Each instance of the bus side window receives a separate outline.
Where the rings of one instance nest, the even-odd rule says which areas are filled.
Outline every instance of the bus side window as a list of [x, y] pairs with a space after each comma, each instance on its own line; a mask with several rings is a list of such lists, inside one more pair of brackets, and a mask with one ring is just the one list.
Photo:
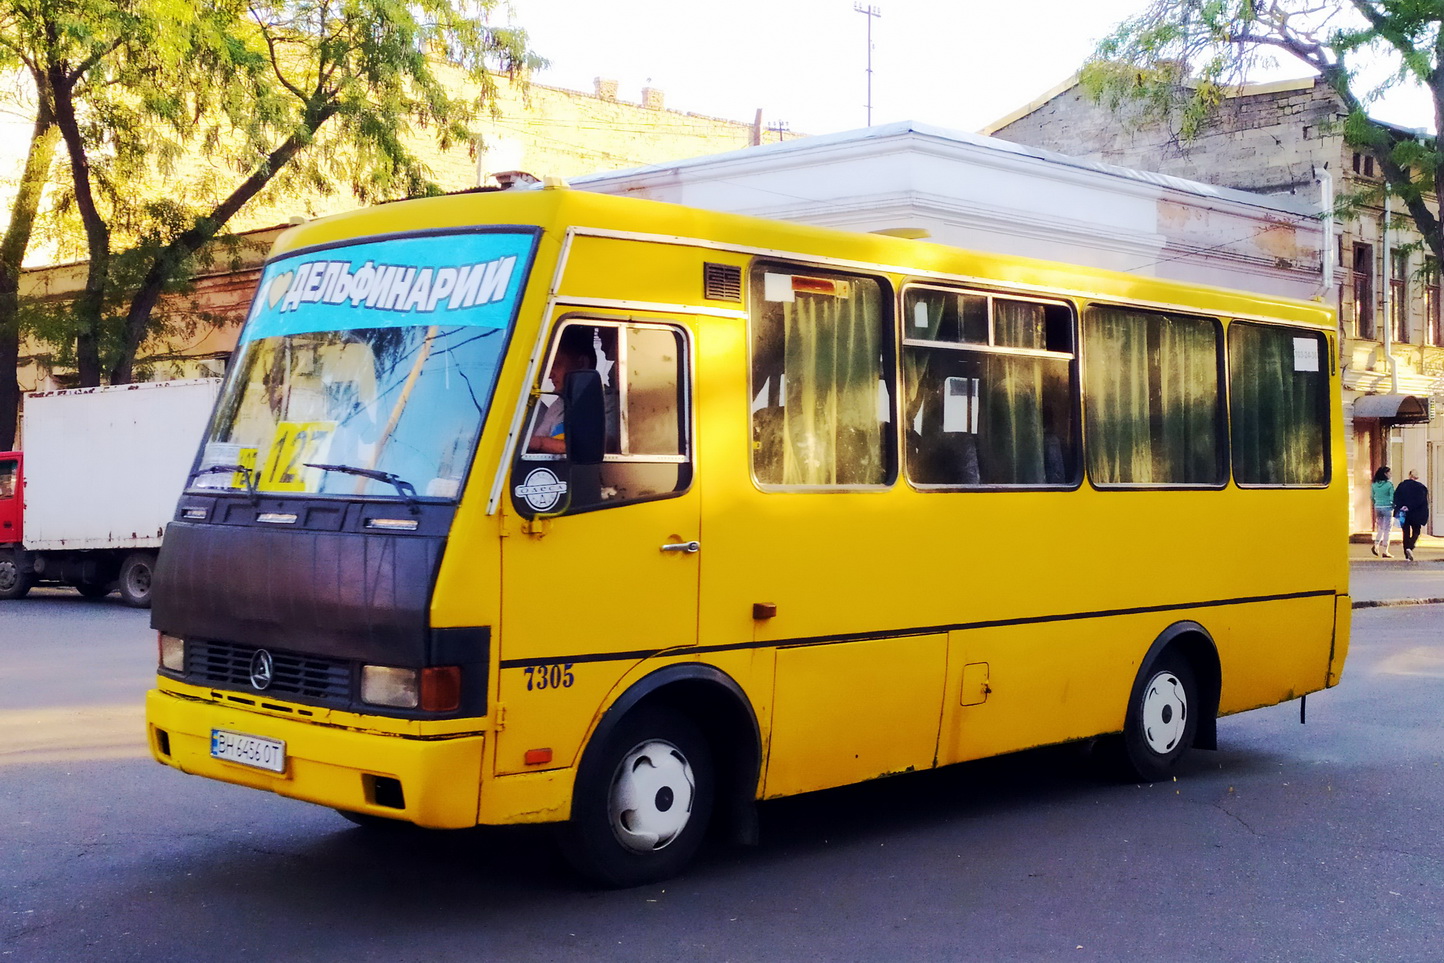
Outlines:
[[[572, 465], [568, 471], [570, 503], [567, 512], [634, 502], [686, 490], [692, 480], [687, 336], [681, 329], [659, 324], [569, 321], [561, 328], [550, 352], [539, 396], [528, 419], [527, 441], [517, 463], [518, 480], [544, 462], [565, 463], [565, 414], [558, 392], [567, 372], [592, 368], [601, 374], [606, 411], [607, 438], [602, 465]], [[559, 475], [565, 464], [557, 464]]]
[[1318, 331], [1235, 321], [1230, 326], [1228, 336], [1231, 416], [1231, 448], [1235, 483], [1241, 486], [1321, 486], [1329, 482], [1328, 344]]
[[801, 270], [793, 266], [759, 264], [753, 269], [751, 305], [751, 395], [754, 477], [762, 486], [796, 488], [887, 486], [896, 478], [895, 458], [892, 320], [880, 279]]
[[908, 478], [917, 487], [950, 488], [989, 486], [1069, 486], [1077, 483], [1079, 469], [1072, 311], [1065, 305], [912, 285], [904, 292], [903, 406]]
[[1216, 319], [1169, 314], [1133, 308], [1094, 305], [1086, 311], [1084, 326], [1085, 381], [1088, 385], [1085, 409], [1089, 477], [1098, 486], [1133, 485], [1217, 487], [1226, 481], [1223, 397], [1220, 375], [1222, 352], [1221, 326]]

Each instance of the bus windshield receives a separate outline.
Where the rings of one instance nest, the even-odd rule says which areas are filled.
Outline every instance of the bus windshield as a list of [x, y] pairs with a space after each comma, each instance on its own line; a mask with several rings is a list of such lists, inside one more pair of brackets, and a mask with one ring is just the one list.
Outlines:
[[457, 499], [491, 395], [535, 243], [532, 234], [476, 232], [388, 238], [306, 252], [267, 265], [190, 486], [298, 494], [383, 495]]

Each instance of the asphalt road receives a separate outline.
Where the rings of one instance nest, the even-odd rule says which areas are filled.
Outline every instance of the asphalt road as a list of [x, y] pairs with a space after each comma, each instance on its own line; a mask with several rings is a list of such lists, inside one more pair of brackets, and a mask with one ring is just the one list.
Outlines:
[[54, 592], [0, 609], [0, 961], [316, 960], [1055, 960], [1094, 961], [1437, 960], [1444, 956], [1444, 738], [1444, 605], [1359, 609], [1344, 684], [1309, 699], [1306, 726], [1295, 703], [1221, 720], [1220, 751], [1193, 753], [1175, 781], [1127, 787], [1100, 780], [1076, 750], [1040, 751], [763, 805], [760, 847], [711, 849], [682, 880], [615, 893], [585, 889], [574, 882], [539, 829], [368, 832], [307, 804], [185, 776], [151, 762], [142, 747], [140, 702], [155, 656], [145, 614]]

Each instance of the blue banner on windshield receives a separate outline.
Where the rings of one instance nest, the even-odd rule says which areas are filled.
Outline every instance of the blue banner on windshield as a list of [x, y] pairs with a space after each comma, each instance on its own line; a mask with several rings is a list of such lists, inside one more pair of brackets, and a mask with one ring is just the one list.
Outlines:
[[500, 328], [508, 327], [531, 261], [535, 239], [531, 233], [474, 233], [395, 237], [313, 251], [277, 260], [266, 265], [241, 341], [246, 342], [264, 338], [314, 332], [440, 324]]

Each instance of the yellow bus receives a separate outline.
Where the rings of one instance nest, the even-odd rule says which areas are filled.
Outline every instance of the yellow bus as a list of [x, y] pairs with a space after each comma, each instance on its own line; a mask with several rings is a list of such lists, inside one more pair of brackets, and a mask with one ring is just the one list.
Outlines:
[[611, 886], [663, 879], [685, 867], [710, 827], [744, 839], [755, 833], [755, 802], [1039, 746], [1094, 739], [1134, 778], [1158, 779], [1191, 747], [1214, 747], [1217, 717], [1300, 697], [1338, 683], [1348, 644], [1346, 500], [1335, 319], [1325, 307], [1120, 274], [554, 188], [407, 201], [298, 225], [277, 240], [160, 558], [153, 599], [160, 667], [147, 703], [150, 747], [158, 761], [188, 772], [318, 803], [364, 824], [396, 819], [432, 828], [556, 822], [565, 853], [581, 872]]

